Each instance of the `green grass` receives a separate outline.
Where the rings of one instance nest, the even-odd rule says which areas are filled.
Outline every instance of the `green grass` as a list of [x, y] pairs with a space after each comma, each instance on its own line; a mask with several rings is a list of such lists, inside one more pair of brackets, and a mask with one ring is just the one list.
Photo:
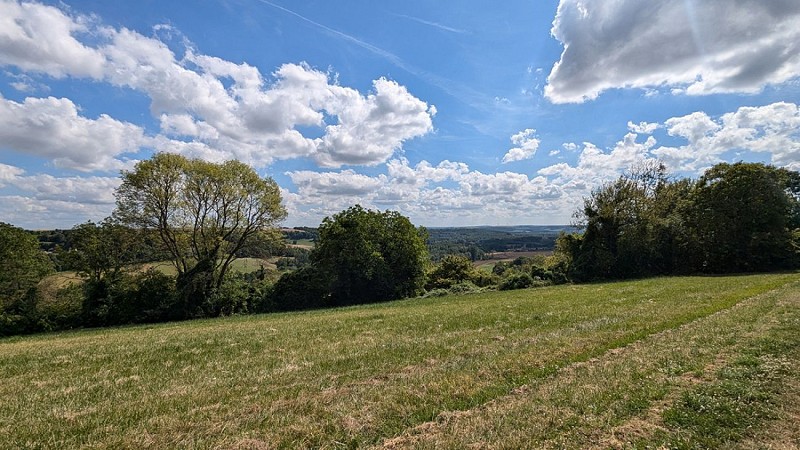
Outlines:
[[730, 405], [734, 394], [747, 394], [746, 411], [729, 418], [724, 414], [712, 444], [761, 438], [757, 431], [784, 420], [775, 407], [787, 393], [780, 387], [798, 376], [796, 331], [800, 322], [800, 276], [795, 274], [728, 277], [681, 277], [420, 299], [327, 311], [244, 317], [0, 339], [0, 448], [349, 448], [374, 446], [432, 448], [463, 448], [473, 444], [493, 448], [657, 447], [661, 445], [693, 445], [708, 419], [696, 405], [718, 396], [720, 405]]

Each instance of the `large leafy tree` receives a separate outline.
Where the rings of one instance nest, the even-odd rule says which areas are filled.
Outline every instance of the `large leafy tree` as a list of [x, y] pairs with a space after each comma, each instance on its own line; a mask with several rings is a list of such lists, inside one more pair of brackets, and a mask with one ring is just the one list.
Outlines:
[[75, 226], [70, 233], [72, 249], [64, 254], [70, 265], [83, 275], [93, 281], [97, 281], [109, 277], [114, 278], [128, 265], [134, 262], [136, 258], [136, 250], [140, 245], [139, 237], [135, 230], [117, 223], [108, 218], [99, 224], [88, 222]]
[[38, 242], [34, 236], [20, 228], [0, 222], [0, 301], [4, 300], [8, 302], [19, 300], [28, 294], [44, 276], [52, 272], [53, 268], [52, 262], [39, 248]]
[[727, 272], [765, 270], [791, 266], [793, 262], [792, 227], [796, 226], [796, 216], [798, 209], [798, 173], [759, 163], [740, 163], [735, 164], [721, 163], [706, 171], [695, 186], [692, 220], [703, 251], [703, 269], [712, 272]]
[[45, 276], [53, 271], [53, 265], [49, 258], [40, 250], [36, 238], [31, 234], [21, 229], [5, 223], [0, 222], [0, 335], [13, 334], [35, 330], [36, 315], [34, 291], [39, 281]]
[[258, 232], [272, 228], [286, 216], [277, 184], [270, 178], [262, 178], [250, 167], [238, 161], [228, 161], [220, 164], [160, 152], [148, 160], [139, 162], [133, 170], [122, 172], [122, 185], [116, 190], [117, 206], [114, 217], [125, 225], [157, 230], [178, 272], [179, 285], [196, 301], [221, 284], [239, 250]]
[[401, 298], [416, 294], [423, 286], [428, 256], [425, 230], [416, 228], [407, 218], [394, 211], [372, 211], [357, 205], [323, 220], [319, 228], [319, 238], [312, 256], [313, 266], [324, 274], [329, 281], [329, 290], [332, 303], [340, 305], [371, 302]]
[[606, 183], [594, 190], [584, 202], [584, 207], [577, 213], [578, 225], [585, 229], [583, 235], [563, 237], [558, 248], [561, 253], [567, 252], [572, 276], [579, 280], [603, 278], [622, 278], [691, 271], [695, 242], [686, 220], [686, 212], [691, 206], [692, 181], [685, 179], [671, 180], [662, 164], [654, 161], [648, 161], [637, 165], [614, 181]]

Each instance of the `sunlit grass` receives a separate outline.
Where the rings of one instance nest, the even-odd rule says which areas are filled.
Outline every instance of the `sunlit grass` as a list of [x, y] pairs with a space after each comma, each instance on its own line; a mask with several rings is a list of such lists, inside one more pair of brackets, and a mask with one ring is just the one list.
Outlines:
[[[749, 349], [748, 342], [772, 337], [786, 320], [798, 320], [798, 274], [729, 277], [686, 277], [560, 287], [412, 300], [327, 311], [243, 317], [0, 339], [0, 448], [50, 447], [141, 448], [210, 447], [273, 448], [395, 446], [460, 448], [475, 442], [491, 447], [581, 447], [596, 442], [664, 442], [689, 433], [662, 418], [662, 412], [677, 406], [697, 383], [715, 383], [718, 368], [733, 364]], [[636, 420], [667, 432], [632, 435]]]

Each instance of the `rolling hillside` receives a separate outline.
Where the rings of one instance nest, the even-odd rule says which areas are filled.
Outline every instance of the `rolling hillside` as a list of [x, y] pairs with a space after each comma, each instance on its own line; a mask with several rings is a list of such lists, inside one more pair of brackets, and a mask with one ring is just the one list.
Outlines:
[[412, 300], [335, 310], [232, 318], [0, 339], [0, 448], [464, 448], [657, 447], [661, 445], [685, 448], [733, 445], [744, 448], [797, 447], [800, 440], [797, 418], [800, 390], [800, 278], [795, 274], [726, 277], [687, 277], [558, 287]]

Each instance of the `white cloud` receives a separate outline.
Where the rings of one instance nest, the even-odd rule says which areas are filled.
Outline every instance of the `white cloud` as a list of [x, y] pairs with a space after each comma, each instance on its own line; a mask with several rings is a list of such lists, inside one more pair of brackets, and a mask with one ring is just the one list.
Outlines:
[[627, 124], [629, 130], [634, 133], [641, 134], [651, 134], [661, 126], [657, 123], [640, 122], [638, 125], [629, 120]]
[[573, 202], [573, 208], [578, 205], [582, 196], [587, 194], [591, 189], [617, 177], [625, 170], [637, 163], [652, 158], [651, 151], [656, 144], [656, 140], [651, 135], [643, 142], [637, 142], [637, 134], [629, 133], [622, 140], [618, 141], [610, 151], [606, 151], [589, 142], [585, 142], [577, 162], [574, 166], [564, 163], [555, 164], [538, 170], [539, 175], [545, 177], [555, 186], [564, 191]]
[[389, 177], [394, 184], [403, 184], [419, 186], [427, 185], [432, 182], [439, 183], [449, 180], [461, 180], [463, 175], [469, 173], [469, 167], [464, 163], [445, 160], [433, 167], [428, 161], [423, 160], [414, 167], [410, 167], [407, 158], [394, 159], [387, 163], [387, 172]]
[[90, 33], [89, 18], [81, 16], [73, 18], [54, 7], [33, 3], [4, 0], [0, 2], [0, 64], [13, 65], [23, 70], [46, 73], [55, 77], [62, 77], [66, 75], [81, 76], [96, 78], [101, 77], [105, 69], [105, 58], [99, 50], [87, 47], [76, 39], [76, 35]]
[[566, 223], [574, 205], [564, 202], [564, 191], [541, 176], [531, 178], [525, 174], [510, 172], [487, 174], [470, 170], [466, 163], [443, 161], [434, 165], [424, 160], [412, 167], [404, 157], [387, 162], [387, 175], [367, 176], [350, 171], [332, 172], [299, 171], [287, 173], [297, 187], [297, 193], [287, 191], [285, 197], [293, 219], [313, 223], [354, 203], [373, 208], [390, 208], [408, 215], [416, 221], [433, 225], [452, 224], [454, 219], [463, 224], [510, 223], [530, 223], [536, 211], [550, 211], [554, 216], [538, 218], [537, 223], [548, 220]]
[[136, 152], [146, 141], [143, 130], [136, 125], [118, 121], [106, 115], [102, 115], [96, 119], [88, 119], [79, 115], [77, 106], [68, 99], [51, 97], [45, 98], [26, 98], [22, 104], [0, 97], [0, 121], [3, 125], [0, 129], [0, 148], [13, 150], [50, 159], [57, 166], [86, 171], [97, 170], [112, 170], [122, 168], [125, 163], [116, 158], [123, 153]]
[[[29, 176], [18, 176], [9, 183], [21, 190], [31, 193], [31, 198], [38, 200], [69, 202], [77, 203], [86, 205], [90, 204], [97, 205], [111, 205], [115, 204], [114, 191], [122, 183], [119, 177], [56, 177], [45, 174], [37, 174]], [[107, 212], [114, 208], [109, 207]]]
[[287, 174], [295, 185], [298, 186], [300, 194], [307, 197], [313, 197], [321, 195], [330, 196], [362, 196], [376, 191], [383, 183], [385, 179], [370, 177], [366, 175], [358, 174], [351, 170], [347, 170], [340, 172], [326, 172], [302, 171], [288, 172]]
[[663, 147], [653, 150], [653, 154], [667, 161], [671, 166], [681, 170], [700, 171], [720, 161], [726, 152], [734, 150], [743, 150], [767, 154], [771, 163], [795, 170], [800, 169], [800, 110], [796, 104], [783, 102], [758, 107], [741, 107], [737, 111], [725, 114], [716, 120], [701, 112], [696, 112], [685, 116], [668, 119], [664, 122], [668, 134], [685, 139], [687, 144], [679, 147]]
[[27, 175], [22, 168], [0, 163], [0, 189], [11, 185], [19, 192], [14, 195], [3, 195], [0, 191], [0, 216], [3, 220], [29, 229], [52, 228], [70, 228], [77, 223], [87, 220], [97, 221], [109, 215], [113, 211], [115, 200], [113, 194], [121, 181], [116, 177], [56, 177], [45, 174]]
[[24, 173], [23, 169], [13, 166], [1, 163], [0, 164], [0, 187], [3, 187], [9, 183], [13, 181], [18, 177]]
[[[185, 151], [190, 155], [206, 154], [238, 159], [259, 166], [266, 166], [276, 159], [311, 158], [320, 166], [373, 165], [385, 162], [408, 140], [425, 135], [433, 130], [432, 119], [437, 109], [415, 97], [396, 82], [381, 77], [373, 82], [373, 92], [364, 95], [354, 89], [339, 85], [326, 74], [303, 64], [285, 64], [272, 74], [272, 80], [265, 79], [258, 69], [245, 63], [238, 64], [215, 57], [201, 54], [189, 47], [180, 60], [163, 41], [123, 28], [99, 27], [92, 18], [68, 15], [58, 8], [6, 0], [0, 3], [0, 11], [8, 13], [0, 24], [0, 64], [57, 77], [68, 75], [130, 88], [144, 93], [151, 99], [150, 112], [160, 120], [163, 136], [157, 141], [161, 145], [178, 136], [186, 143], [172, 142], [172, 151]], [[60, 156], [53, 152], [37, 152], [41, 156], [73, 161], [75, 155]], [[309, 136], [303, 135], [309, 127], [320, 131]], [[134, 148], [141, 143], [133, 140], [126, 148]], [[30, 152], [28, 146], [16, 150]], [[94, 47], [88, 41], [101, 42]]]
[[346, 164], [374, 165], [385, 161], [402, 146], [403, 141], [426, 134], [432, 130], [432, 116], [436, 114], [435, 108], [409, 94], [406, 88], [393, 81], [382, 78], [374, 82], [375, 93], [364, 98], [352, 90], [344, 88], [333, 89], [335, 95], [331, 102], [324, 106], [325, 110], [338, 117], [338, 124], [328, 125], [315, 159], [321, 166], [336, 167]]
[[626, 0], [611, 2], [589, 2], [582, 0], [561, 0], [551, 33], [564, 47], [560, 60], [555, 64], [548, 78], [545, 94], [554, 103], [573, 103], [593, 99], [607, 89], [628, 87], [637, 88], [669, 87], [690, 95], [701, 95], [715, 93], [756, 93], [766, 85], [782, 83], [800, 75], [800, 1], [775, 1], [744, 0], [733, 3], [725, 0], [694, 1], [666, 0], [655, 3], [645, 0]]
[[56, 200], [43, 200], [17, 195], [0, 195], [0, 217], [3, 217], [3, 221], [28, 229], [51, 229], [55, 228], [68, 229], [80, 222], [91, 220], [97, 222], [108, 216], [112, 209], [106, 205]]
[[506, 163], [524, 160], [532, 158], [535, 154], [541, 141], [536, 136], [536, 129], [526, 129], [514, 135], [511, 138], [512, 143], [518, 146], [509, 150], [504, 156], [501, 163]]

